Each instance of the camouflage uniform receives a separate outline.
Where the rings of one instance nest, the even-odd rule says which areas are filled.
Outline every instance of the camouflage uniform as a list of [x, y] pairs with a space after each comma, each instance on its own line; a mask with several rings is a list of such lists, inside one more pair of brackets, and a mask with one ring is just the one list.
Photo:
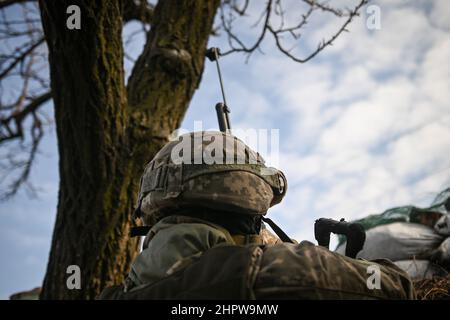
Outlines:
[[[144, 242], [144, 249], [134, 262], [124, 285], [108, 288], [102, 294], [102, 299], [207, 299], [324, 298], [386, 298], [407, 299], [415, 297], [411, 282], [405, 273], [388, 261], [378, 261], [381, 271], [383, 290], [370, 290], [366, 285], [367, 267], [374, 262], [351, 259], [306, 242], [300, 244], [282, 243], [264, 228], [264, 224], [254, 232], [235, 232], [210, 218], [208, 214], [218, 214], [226, 220], [237, 215], [244, 220], [262, 217], [270, 207], [280, 202], [286, 193], [287, 183], [283, 174], [278, 170], [266, 167], [262, 158], [241, 141], [231, 135], [219, 132], [201, 132], [200, 143], [195, 143], [199, 137], [194, 133], [182, 136], [178, 140], [167, 143], [146, 167], [142, 176], [137, 206], [137, 216], [141, 218], [144, 224], [151, 227]], [[214, 157], [233, 159], [234, 163], [212, 163], [203, 151], [217, 142]], [[203, 219], [195, 215], [196, 207], [207, 212]]]
[[[330, 251], [323, 247], [305, 241], [299, 244], [284, 243], [275, 245], [259, 246], [255, 245], [237, 246], [221, 245], [208, 250], [201, 256], [192, 260], [186, 267], [159, 281], [142, 285], [127, 292], [120, 286], [108, 288], [102, 294], [101, 299], [141, 300], [152, 299], [284, 299], [415, 299], [413, 284], [405, 272], [388, 260], [366, 261], [353, 259]], [[367, 285], [367, 270], [372, 264], [379, 267], [381, 279], [381, 287], [372, 289]]]
[[[263, 238], [259, 235], [230, 234], [224, 227], [206, 220], [177, 214], [178, 209], [194, 206], [206, 208], [212, 212], [219, 211], [225, 214], [264, 215], [270, 206], [280, 202], [286, 190], [286, 181], [284, 175], [278, 170], [265, 167], [263, 159], [241, 141], [231, 135], [219, 132], [203, 132], [184, 135], [164, 146], [146, 167], [142, 178], [137, 206], [139, 215], [145, 224], [152, 227], [145, 239], [143, 251], [132, 264], [132, 268], [126, 280], [126, 290], [161, 279], [184, 267], [209, 249], [219, 245], [263, 244], [265, 241], [278, 242], [263, 226]], [[205, 152], [215, 143], [214, 159], [209, 159]], [[225, 163], [227, 158], [234, 163]]]
[[158, 222], [150, 231], [145, 240], [144, 249], [140, 255], [136, 258], [132, 265], [131, 271], [126, 282], [128, 286], [136, 286], [154, 282], [171, 274], [189, 264], [194, 258], [199, 256], [204, 252], [213, 247], [222, 244], [233, 244], [234, 242], [230, 234], [224, 229], [219, 226], [215, 225], [203, 220], [182, 216], [169, 216]]

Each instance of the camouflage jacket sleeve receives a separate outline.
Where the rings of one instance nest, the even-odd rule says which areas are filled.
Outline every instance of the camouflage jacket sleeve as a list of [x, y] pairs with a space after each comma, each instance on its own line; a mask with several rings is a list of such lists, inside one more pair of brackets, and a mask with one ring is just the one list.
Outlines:
[[189, 264], [207, 250], [220, 244], [233, 243], [231, 237], [227, 231], [208, 224], [191, 222], [189, 223], [172, 223], [172, 221], [163, 220], [152, 229], [148, 237], [152, 238], [148, 241], [147, 246], [134, 261], [127, 282], [129, 284], [131, 280], [133, 286], [137, 286], [148, 283], [151, 283], [169, 275]]

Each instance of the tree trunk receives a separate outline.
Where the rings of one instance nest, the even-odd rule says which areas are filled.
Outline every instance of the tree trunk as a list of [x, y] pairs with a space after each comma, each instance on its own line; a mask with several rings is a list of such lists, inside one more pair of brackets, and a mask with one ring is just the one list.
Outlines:
[[220, 2], [219, 0], [167, 0], [159, 2], [155, 9], [152, 28], [142, 55], [138, 59], [129, 80], [127, 91], [131, 122], [130, 134], [132, 138], [135, 162], [140, 166], [138, 171], [142, 171], [142, 164], [151, 160], [155, 153], [167, 140], [168, 135], [179, 127], [192, 97], [200, 82], [203, 71], [207, 42], [212, 29], [214, 17]]
[[[60, 187], [56, 220], [47, 270], [41, 295], [42, 299], [80, 299], [96, 297], [106, 285], [122, 282], [138, 249], [138, 240], [129, 238], [128, 234], [131, 224], [131, 217], [139, 179], [143, 166], [167, 140], [168, 134], [179, 126], [203, 72], [204, 54], [219, 0], [168, 0], [160, 1], [155, 8], [151, 30], [143, 53], [137, 62], [130, 78], [128, 88], [124, 86], [122, 35], [122, 1], [50, 1], [40, 0], [41, 14], [48, 47], [60, 160]], [[66, 28], [66, 9], [72, 3], [81, 7], [81, 30], [70, 30]], [[69, 276], [66, 272], [69, 265], [78, 265], [81, 271], [81, 289], [68, 290], [66, 283]]]

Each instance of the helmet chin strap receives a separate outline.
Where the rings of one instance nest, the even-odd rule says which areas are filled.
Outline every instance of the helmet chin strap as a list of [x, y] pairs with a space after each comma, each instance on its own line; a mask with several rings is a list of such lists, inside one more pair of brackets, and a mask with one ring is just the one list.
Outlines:
[[292, 243], [294, 243], [294, 241], [272, 220], [270, 218], [262, 217], [262, 221], [263, 221], [269, 224], [269, 225], [272, 229], [283, 242]]

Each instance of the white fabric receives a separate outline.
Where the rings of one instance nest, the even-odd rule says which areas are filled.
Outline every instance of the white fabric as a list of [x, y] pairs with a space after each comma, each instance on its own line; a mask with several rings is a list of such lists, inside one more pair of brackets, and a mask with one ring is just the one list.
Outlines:
[[411, 279], [414, 280], [431, 279], [435, 276], [442, 276], [446, 275], [446, 271], [441, 267], [435, 264], [434, 264], [427, 260], [402, 260], [394, 262], [395, 264], [406, 272], [407, 272]]
[[[357, 258], [361, 258], [369, 260], [384, 258], [394, 261], [413, 259], [427, 259], [431, 256], [433, 249], [435, 249], [443, 242], [444, 237], [436, 233], [433, 228], [420, 224], [401, 222], [397, 222], [391, 224], [383, 225], [370, 229], [366, 233], [366, 240], [363, 249], [358, 253]], [[345, 243], [336, 249], [337, 253], [345, 254]]]

